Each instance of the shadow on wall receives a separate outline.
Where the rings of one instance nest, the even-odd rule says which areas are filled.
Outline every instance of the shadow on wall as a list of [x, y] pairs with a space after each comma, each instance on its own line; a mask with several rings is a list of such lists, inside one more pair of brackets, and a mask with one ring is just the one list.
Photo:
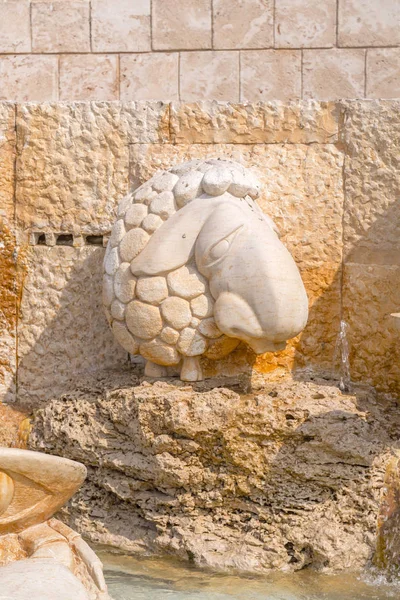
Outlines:
[[[129, 356], [115, 340], [107, 322], [102, 304], [102, 288], [104, 248], [91, 246], [80, 247], [35, 245], [29, 249], [26, 259], [26, 277], [21, 300], [18, 327], [18, 360], [16, 392], [17, 405], [29, 409], [35, 409], [48, 401], [77, 388], [86, 380], [87, 385], [96, 387], [96, 378], [100, 386], [116, 371], [124, 379], [127, 372], [132, 374], [132, 385], [137, 379], [137, 374], [142, 370], [140, 366], [132, 365]], [[238, 350], [222, 361], [205, 360], [205, 368], [207, 376], [235, 375], [241, 370], [240, 388], [248, 389], [251, 379], [251, 365], [255, 356], [243, 343]], [[232, 380], [233, 387], [238, 387]]]
[[313, 370], [338, 378], [344, 375], [341, 365], [341, 354], [344, 349], [339, 339], [340, 320], [347, 324], [347, 341], [349, 348], [349, 366], [351, 379], [376, 386], [378, 390], [391, 392], [395, 394], [400, 393], [400, 344], [390, 314], [400, 309], [400, 240], [390, 238], [393, 231], [400, 231], [400, 200], [396, 199], [385, 212], [381, 214], [358, 241], [344, 254], [342, 266], [324, 280], [324, 273], [314, 291], [321, 295], [313, 301], [313, 290], [307, 274], [303, 274], [311, 304], [308, 323], [299, 340], [294, 357], [293, 370], [299, 378], [306, 377]]
[[86, 246], [79, 248], [67, 246], [37, 246], [31, 248], [27, 258], [27, 275], [21, 301], [18, 331], [17, 404], [36, 407], [49, 398], [76, 387], [77, 381], [83, 374], [98, 373], [108, 369], [121, 368], [128, 363], [128, 355], [114, 340], [103, 313], [101, 292], [102, 284], [102, 265], [104, 248]]

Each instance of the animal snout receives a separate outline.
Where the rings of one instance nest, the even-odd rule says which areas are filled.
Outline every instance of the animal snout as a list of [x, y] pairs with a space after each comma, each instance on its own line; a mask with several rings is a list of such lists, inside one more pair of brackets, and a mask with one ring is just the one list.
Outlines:
[[285, 294], [278, 300], [264, 304], [264, 310], [256, 312], [248, 301], [240, 295], [234, 292], [222, 292], [217, 299], [214, 308], [214, 316], [219, 329], [228, 336], [239, 339], [247, 343], [256, 354], [279, 351], [285, 348], [287, 340], [296, 336], [304, 327], [307, 320], [307, 302], [305, 291], [300, 287], [295, 299]]

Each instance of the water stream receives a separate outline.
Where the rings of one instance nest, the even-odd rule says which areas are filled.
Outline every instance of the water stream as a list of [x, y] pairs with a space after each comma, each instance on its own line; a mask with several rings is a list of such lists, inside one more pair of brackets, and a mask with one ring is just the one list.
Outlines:
[[353, 574], [325, 575], [306, 570], [295, 573], [276, 573], [261, 576], [220, 573], [198, 568], [171, 559], [150, 558], [144, 559], [100, 553], [104, 566], [110, 594], [114, 600], [303, 600], [391, 600], [400, 598], [400, 584], [389, 584], [378, 578], [364, 577]]
[[341, 319], [339, 332], [335, 347], [334, 358], [334, 363], [336, 366], [339, 361], [339, 370], [340, 380], [339, 387], [341, 391], [348, 391], [350, 384], [350, 374], [349, 351], [349, 346], [347, 336], [348, 323]]

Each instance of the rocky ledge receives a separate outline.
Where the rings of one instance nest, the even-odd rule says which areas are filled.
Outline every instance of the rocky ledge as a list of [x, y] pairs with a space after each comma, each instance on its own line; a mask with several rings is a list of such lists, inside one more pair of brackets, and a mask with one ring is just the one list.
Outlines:
[[357, 569], [365, 566], [374, 554], [382, 495], [385, 491], [385, 473], [396, 458], [400, 428], [400, 414], [396, 405], [365, 390], [343, 395], [332, 383], [324, 381], [263, 381], [258, 390], [254, 381], [250, 393], [238, 382], [209, 380], [192, 386], [173, 379], [157, 382], [134, 380], [130, 376], [93, 382], [82, 382], [76, 391], [53, 400], [35, 413], [30, 441], [32, 448], [68, 457], [86, 463], [89, 472], [87, 482], [66, 509], [63, 518], [93, 542], [111, 545], [126, 552], [167, 553], [216, 568], [261, 571], [276, 569], [296, 570], [309, 566], [322, 570]]

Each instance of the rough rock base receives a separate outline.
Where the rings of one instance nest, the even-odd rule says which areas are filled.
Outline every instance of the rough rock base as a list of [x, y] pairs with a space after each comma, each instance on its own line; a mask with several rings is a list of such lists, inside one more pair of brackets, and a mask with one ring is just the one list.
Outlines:
[[192, 386], [176, 380], [157, 382], [132, 380], [132, 374], [95, 382], [84, 382], [77, 391], [53, 400], [35, 414], [30, 442], [32, 447], [84, 462], [89, 468], [88, 480], [66, 510], [63, 518], [94, 542], [108, 544], [127, 552], [168, 553], [211, 567], [261, 571], [272, 569], [298, 570], [306, 566], [324, 570], [357, 569], [367, 564], [375, 550], [377, 520], [386, 467], [396, 453], [400, 429], [400, 412], [395, 404], [364, 390], [344, 395], [330, 381], [304, 382], [285, 379], [252, 384], [251, 393], [237, 382], [209, 380]]

